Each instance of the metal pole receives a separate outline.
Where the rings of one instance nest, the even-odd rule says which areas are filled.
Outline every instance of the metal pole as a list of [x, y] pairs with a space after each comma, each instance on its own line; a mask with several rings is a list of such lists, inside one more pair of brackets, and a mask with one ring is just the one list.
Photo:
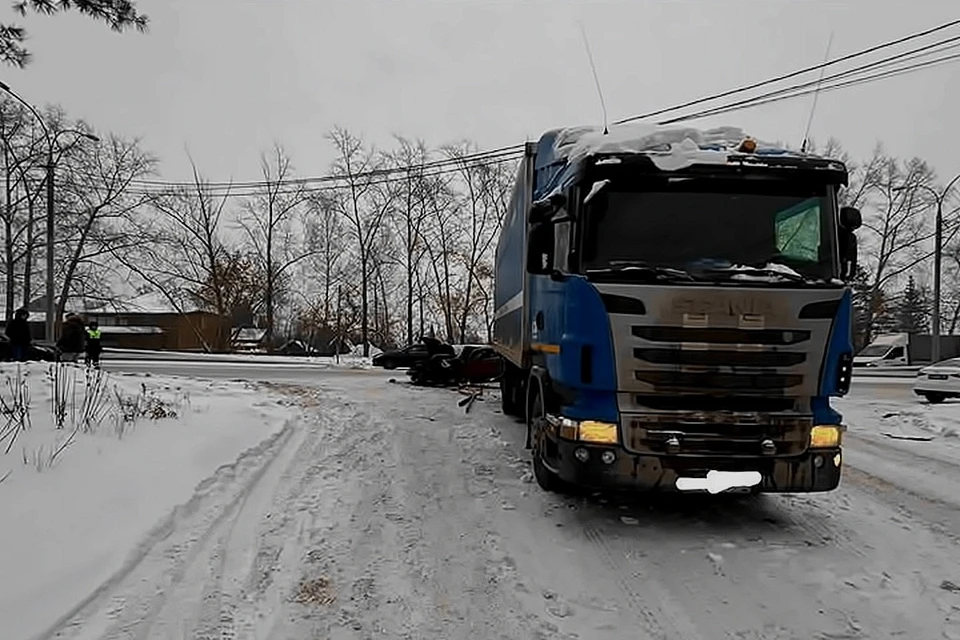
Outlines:
[[938, 199], [935, 225], [934, 270], [934, 287], [933, 296], [931, 358], [932, 364], [940, 361], [941, 308], [940, 310], [941, 290], [942, 239], [942, 213], [943, 201], [947, 194], [946, 190]]
[[340, 364], [340, 351], [343, 343], [341, 317], [341, 285], [338, 285], [337, 290], [337, 323], [336, 336], [337, 334], [335, 349], [336, 359], [336, 363]]
[[55, 170], [53, 154], [53, 145], [51, 144], [48, 150], [46, 177], [47, 197], [46, 228], [46, 317], [46, 341], [55, 341], [57, 325], [55, 315], [56, 311], [54, 277], [54, 246], [55, 242], [54, 231], [54, 174]]
[[941, 352], [940, 348], [941, 320], [941, 287], [943, 219], [943, 205], [953, 187], [960, 179], [959, 173], [946, 186], [941, 194], [937, 198], [937, 209], [935, 226], [934, 269], [934, 286], [932, 320], [931, 360], [934, 364], [940, 360]]

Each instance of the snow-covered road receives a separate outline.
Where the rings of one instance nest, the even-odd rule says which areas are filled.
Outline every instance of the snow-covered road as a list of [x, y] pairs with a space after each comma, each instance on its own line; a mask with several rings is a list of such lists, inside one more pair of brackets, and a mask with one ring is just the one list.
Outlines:
[[[847, 469], [839, 491], [802, 497], [614, 499], [552, 496], [531, 485], [521, 426], [500, 415], [492, 394], [465, 415], [454, 392], [389, 384], [382, 376], [326, 376], [316, 388], [285, 387], [304, 404], [301, 417], [201, 485], [194, 496], [142, 545], [130, 563], [41, 637], [79, 639], [182, 638], [295, 639], [402, 638], [406, 639], [507, 638], [805, 639], [960, 638], [960, 469], [949, 426], [926, 442], [895, 440], [884, 435], [907, 423], [920, 430], [940, 419], [912, 400], [850, 399], [846, 407], [854, 423], [847, 441]], [[948, 421], [957, 404], [936, 407]]]

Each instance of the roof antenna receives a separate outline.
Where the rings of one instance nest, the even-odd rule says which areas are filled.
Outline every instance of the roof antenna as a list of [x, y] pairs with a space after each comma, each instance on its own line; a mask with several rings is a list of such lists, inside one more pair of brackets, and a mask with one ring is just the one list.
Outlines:
[[595, 64], [589, 44], [585, 28], [581, 20], [579, 24], [586, 51], [594, 78], [601, 106], [603, 118], [603, 134], [608, 135], [608, 120], [605, 102]]
[[801, 153], [805, 153], [808, 145], [810, 132], [817, 104], [821, 86], [826, 68], [826, 64], [829, 60], [830, 52], [835, 31], [831, 31], [826, 50], [824, 61], [824, 65], [820, 71], [820, 76], [818, 80], [808, 121], [802, 142], [801, 149]]

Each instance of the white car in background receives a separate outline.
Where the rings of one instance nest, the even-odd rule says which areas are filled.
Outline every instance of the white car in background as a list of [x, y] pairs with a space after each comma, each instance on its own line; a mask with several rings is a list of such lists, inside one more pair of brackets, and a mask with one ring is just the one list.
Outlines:
[[960, 358], [951, 358], [926, 367], [919, 371], [913, 387], [914, 392], [919, 396], [925, 397], [930, 403], [939, 403], [949, 398], [960, 398]]

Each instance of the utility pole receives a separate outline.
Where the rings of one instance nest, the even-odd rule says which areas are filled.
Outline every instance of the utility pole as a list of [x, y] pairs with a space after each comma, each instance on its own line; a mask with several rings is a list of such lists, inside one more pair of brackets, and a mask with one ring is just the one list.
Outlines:
[[55, 341], [57, 325], [56, 320], [55, 288], [54, 275], [55, 271], [54, 250], [55, 243], [54, 190], [54, 181], [55, 165], [53, 155], [53, 144], [51, 140], [48, 150], [46, 170], [46, 194], [47, 198], [46, 207], [46, 278], [45, 287], [46, 299], [45, 337], [48, 342]]
[[337, 325], [336, 336], [337, 334], [335, 349], [336, 359], [336, 363], [340, 364], [340, 352], [343, 341], [342, 335], [341, 312], [341, 297], [342, 285], [337, 285]]

